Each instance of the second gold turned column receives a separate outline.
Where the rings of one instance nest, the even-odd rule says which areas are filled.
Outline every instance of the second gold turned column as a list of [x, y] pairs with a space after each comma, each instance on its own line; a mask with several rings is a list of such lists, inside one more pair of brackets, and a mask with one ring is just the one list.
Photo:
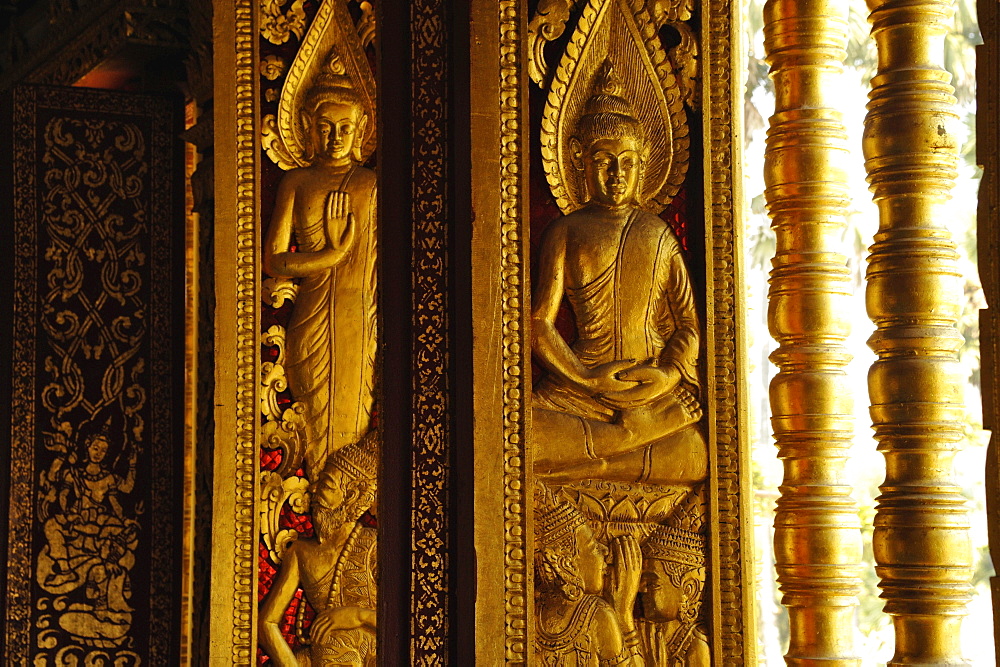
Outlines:
[[848, 198], [846, 132], [840, 115], [834, 108], [836, 78], [841, 72], [847, 38], [846, 3], [839, 0], [769, 0], [764, 7], [766, 52], [775, 86], [776, 106], [768, 134], [765, 158], [766, 196], [777, 245], [770, 282], [768, 323], [772, 335], [780, 345], [770, 358], [781, 369], [770, 385], [773, 430], [785, 472], [775, 519], [775, 555], [778, 580], [789, 615], [790, 635], [787, 664], [855, 665], [860, 662], [854, 651], [854, 622], [860, 579], [861, 541], [859, 516], [843, 471], [853, 434], [852, 397], [845, 370], [850, 358], [844, 345], [849, 332], [850, 280], [845, 256], [840, 253]]
[[960, 310], [961, 278], [945, 205], [957, 171], [956, 116], [949, 75], [943, 69], [943, 39], [951, 17], [951, 4], [942, 0], [869, 0], [873, 32], [878, 47], [879, 67], [873, 82], [864, 137], [866, 167], [881, 221], [868, 261], [867, 311], [878, 328], [868, 342], [878, 356], [868, 375], [875, 436], [886, 459], [886, 476], [878, 501], [873, 546], [886, 612], [892, 616], [897, 641], [891, 665], [961, 665], [960, 628], [969, 598], [972, 559], [966, 503], [952, 477], [953, 456], [963, 440], [965, 376], [957, 358], [962, 339], [956, 325]]

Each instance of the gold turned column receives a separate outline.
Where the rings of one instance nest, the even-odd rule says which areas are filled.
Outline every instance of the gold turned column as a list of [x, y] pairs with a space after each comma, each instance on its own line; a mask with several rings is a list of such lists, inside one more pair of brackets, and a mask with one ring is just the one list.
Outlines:
[[770, 358], [781, 369], [770, 385], [773, 432], [785, 470], [775, 521], [775, 555], [778, 580], [789, 615], [790, 641], [785, 661], [791, 665], [811, 664], [820, 660], [829, 665], [858, 665], [853, 642], [855, 613], [860, 582], [861, 540], [858, 510], [843, 472], [853, 434], [853, 399], [845, 370], [850, 358], [844, 343], [849, 333], [850, 280], [846, 257], [840, 252], [848, 202], [846, 133], [840, 113], [833, 108], [835, 78], [841, 73], [847, 39], [847, 4], [840, 0], [769, 0], [764, 7], [766, 52], [776, 92], [776, 110], [770, 121], [765, 156], [766, 199], [777, 241], [769, 292], [769, 330], [780, 345]]
[[881, 219], [868, 262], [867, 312], [878, 328], [868, 342], [878, 356], [868, 375], [875, 437], [886, 460], [886, 478], [878, 498], [873, 547], [886, 612], [893, 618], [896, 639], [895, 654], [889, 665], [965, 665], [960, 652], [960, 627], [971, 592], [972, 557], [966, 503], [952, 477], [953, 457], [963, 439], [965, 375], [956, 356], [963, 340], [955, 325], [960, 313], [961, 275], [957, 266], [958, 255], [948, 230], [949, 213], [945, 205], [957, 173], [956, 116], [949, 74], [943, 70], [943, 39], [953, 11], [946, 0], [869, 0], [871, 30], [878, 46], [879, 70], [872, 83], [864, 136], [864, 151], [869, 180]]

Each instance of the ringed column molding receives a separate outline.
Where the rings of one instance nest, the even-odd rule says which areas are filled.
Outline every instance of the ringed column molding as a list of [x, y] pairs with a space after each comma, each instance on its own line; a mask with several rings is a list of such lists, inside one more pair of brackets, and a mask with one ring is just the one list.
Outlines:
[[971, 594], [972, 556], [967, 505], [953, 478], [953, 457], [963, 441], [965, 376], [957, 356], [963, 340], [957, 328], [962, 282], [957, 253], [948, 228], [949, 215], [945, 206], [957, 175], [957, 117], [949, 74], [942, 68], [944, 38], [953, 10], [946, 0], [869, 0], [870, 20], [878, 49], [878, 74], [873, 78], [863, 143], [866, 169], [881, 219], [868, 262], [867, 311], [877, 328], [868, 343], [878, 357], [871, 367], [868, 380], [875, 437], [886, 459], [886, 476], [876, 508], [873, 547], [886, 612], [894, 619], [895, 654], [889, 665], [966, 665], [960, 654], [961, 621]]
[[842, 0], [769, 0], [764, 7], [766, 53], [776, 93], [775, 112], [770, 121], [765, 154], [765, 195], [777, 242], [770, 280], [768, 323], [772, 337], [780, 344], [770, 357], [780, 370], [770, 384], [773, 432], [785, 472], [775, 519], [775, 559], [782, 601], [789, 611], [790, 643], [785, 659], [788, 664], [858, 665], [854, 644], [854, 621], [860, 587], [861, 537], [858, 509], [844, 471], [853, 436], [853, 398], [845, 369], [851, 358], [844, 344], [849, 333], [850, 274], [841, 248], [849, 198], [847, 134], [840, 114], [834, 107], [834, 83], [842, 72], [847, 40], [847, 4]]

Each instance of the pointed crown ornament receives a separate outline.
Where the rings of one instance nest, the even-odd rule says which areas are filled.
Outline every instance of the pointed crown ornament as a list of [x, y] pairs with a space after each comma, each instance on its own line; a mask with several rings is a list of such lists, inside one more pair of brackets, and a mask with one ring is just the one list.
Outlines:
[[325, 97], [358, 105], [367, 120], [362, 136], [357, 139], [354, 158], [359, 163], [366, 162], [376, 148], [375, 117], [376, 84], [358, 31], [343, 0], [332, 0], [321, 4], [290, 67], [280, 95], [277, 115], [265, 115], [262, 124], [262, 145], [270, 158], [284, 170], [308, 166], [311, 160], [307, 132], [302, 119], [303, 112], [311, 113], [317, 100]]
[[87, 445], [97, 439], [102, 439], [109, 443], [112, 441], [111, 433], [112, 431], [112, 417], [109, 416], [99, 428], [87, 436], [84, 440]]
[[335, 468], [355, 479], [377, 479], [379, 467], [379, 455], [376, 431], [369, 431], [360, 441], [347, 445], [329, 455], [322, 477], [331, 468]]
[[310, 494], [316, 504], [323, 505], [324, 491], [342, 486], [335, 479], [335, 471], [344, 474], [349, 480], [377, 482], [380, 458], [377, 431], [371, 430], [360, 441], [347, 445], [328, 456], [323, 470], [316, 481], [310, 486]]
[[665, 525], [657, 527], [646, 541], [642, 550], [644, 558], [672, 562], [688, 566], [692, 569], [705, 566], [706, 539], [703, 535]]
[[534, 509], [535, 526], [536, 538], [541, 546], [546, 547], [559, 548], [571, 546], [575, 539], [575, 531], [586, 523], [585, 517], [577, 507], [568, 501], [559, 498], [554, 494], [545, 489], [536, 491]]
[[694, 569], [704, 567], [706, 561], [705, 512], [704, 485], [700, 485], [691, 491], [674, 509], [665, 524], [658, 526], [645, 542], [642, 549], [644, 558], [682, 565], [687, 569]]
[[[645, 4], [618, 0], [588, 0], [548, 87], [549, 91], [543, 115], [541, 134], [543, 168], [554, 198], [565, 215], [577, 210], [588, 201], [583, 175], [576, 168], [574, 139], [583, 143], [582, 133], [588, 132], [586, 117], [609, 113], [635, 119], [645, 154], [643, 179], [637, 197], [639, 206], [655, 214], [660, 213], [678, 192], [686, 174], [688, 162], [689, 134], [684, 106], [685, 97], [657, 34], [640, 28], [652, 22]], [[614, 73], [614, 63], [629, 63], [627, 70]]]

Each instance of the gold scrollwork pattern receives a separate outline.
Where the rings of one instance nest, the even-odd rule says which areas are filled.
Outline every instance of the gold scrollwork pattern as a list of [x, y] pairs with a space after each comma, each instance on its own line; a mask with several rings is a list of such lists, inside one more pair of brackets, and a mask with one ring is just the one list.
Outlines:
[[10, 514], [6, 598], [5, 663], [59, 664], [113, 662], [123, 665], [170, 661], [178, 649], [169, 642], [170, 619], [175, 610], [179, 565], [171, 554], [181, 536], [172, 519], [179, 500], [174, 454], [181, 415], [175, 414], [171, 328], [177, 323], [174, 256], [170, 245], [174, 219], [171, 200], [173, 109], [166, 105], [153, 111], [148, 97], [24, 87], [14, 91], [17, 134], [15, 149], [15, 208], [14, 352], [20, 356], [14, 383], [9, 502], [22, 509]]
[[[137, 460], [144, 451], [146, 391], [141, 382], [148, 361], [142, 351], [146, 330], [141, 293], [145, 286], [138, 268], [146, 263], [143, 178], [148, 166], [143, 138], [135, 124], [54, 118], [45, 128], [44, 182], [50, 186], [43, 203], [46, 238], [45, 257], [53, 264], [46, 279], [51, 289], [43, 298], [41, 323], [54, 353], [43, 361], [47, 383], [41, 388], [40, 403], [51, 415], [43, 445], [55, 457], [40, 475], [38, 519], [43, 525], [46, 541], [36, 560], [36, 582], [52, 598], [40, 597], [35, 604], [51, 613], [39, 621], [39, 646], [47, 650], [62, 648], [64, 632], [77, 641], [113, 650], [130, 634], [132, 622], [131, 581], [141, 527], [141, 506], [132, 509]], [[96, 298], [86, 278], [86, 264], [100, 263], [100, 286]], [[110, 208], [116, 196], [136, 202], [133, 216], [123, 216], [121, 207]], [[107, 363], [95, 393], [94, 361]], [[36, 654], [35, 661], [56, 658], [46, 650]], [[118, 152], [100, 154], [103, 145], [114, 145]], [[75, 197], [82, 182], [91, 196]], [[123, 423], [112, 424], [112, 414], [120, 410]], [[100, 198], [94, 195], [107, 188], [111, 193]], [[117, 193], [112, 180], [120, 182]]]
[[260, 0], [260, 31], [262, 36], [271, 43], [278, 45], [286, 43], [293, 35], [301, 40], [305, 29], [306, 15], [303, 6], [305, 0], [291, 0], [291, 4], [285, 9], [288, 0]]
[[529, 48], [528, 71], [530, 79], [540, 86], [548, 87], [551, 72], [546, 60], [544, 51], [547, 43], [559, 39], [563, 34], [571, 13], [579, 0], [540, 0], [534, 15], [528, 25], [528, 36]]
[[283, 479], [280, 473], [265, 470], [261, 475], [261, 487], [259, 503], [261, 534], [270, 558], [279, 565], [283, 554], [290, 544], [298, 538], [299, 533], [293, 529], [281, 529], [280, 524], [281, 509], [287, 504], [293, 511], [301, 514], [308, 510], [308, 482], [305, 478], [294, 475]]
[[449, 665], [449, 642], [448, 601], [450, 581], [449, 522], [451, 435], [450, 397], [448, 391], [450, 367], [449, 299], [449, 193], [451, 171], [448, 135], [449, 53], [446, 36], [449, 6], [441, 0], [421, 0], [410, 3], [412, 100], [411, 107], [413, 221], [412, 242], [412, 387], [411, 484], [413, 489], [410, 521], [411, 531], [410, 657], [413, 665]]
[[282, 58], [274, 54], [270, 54], [261, 61], [260, 69], [261, 75], [270, 81], [274, 81], [284, 75], [287, 70], [287, 62]]

